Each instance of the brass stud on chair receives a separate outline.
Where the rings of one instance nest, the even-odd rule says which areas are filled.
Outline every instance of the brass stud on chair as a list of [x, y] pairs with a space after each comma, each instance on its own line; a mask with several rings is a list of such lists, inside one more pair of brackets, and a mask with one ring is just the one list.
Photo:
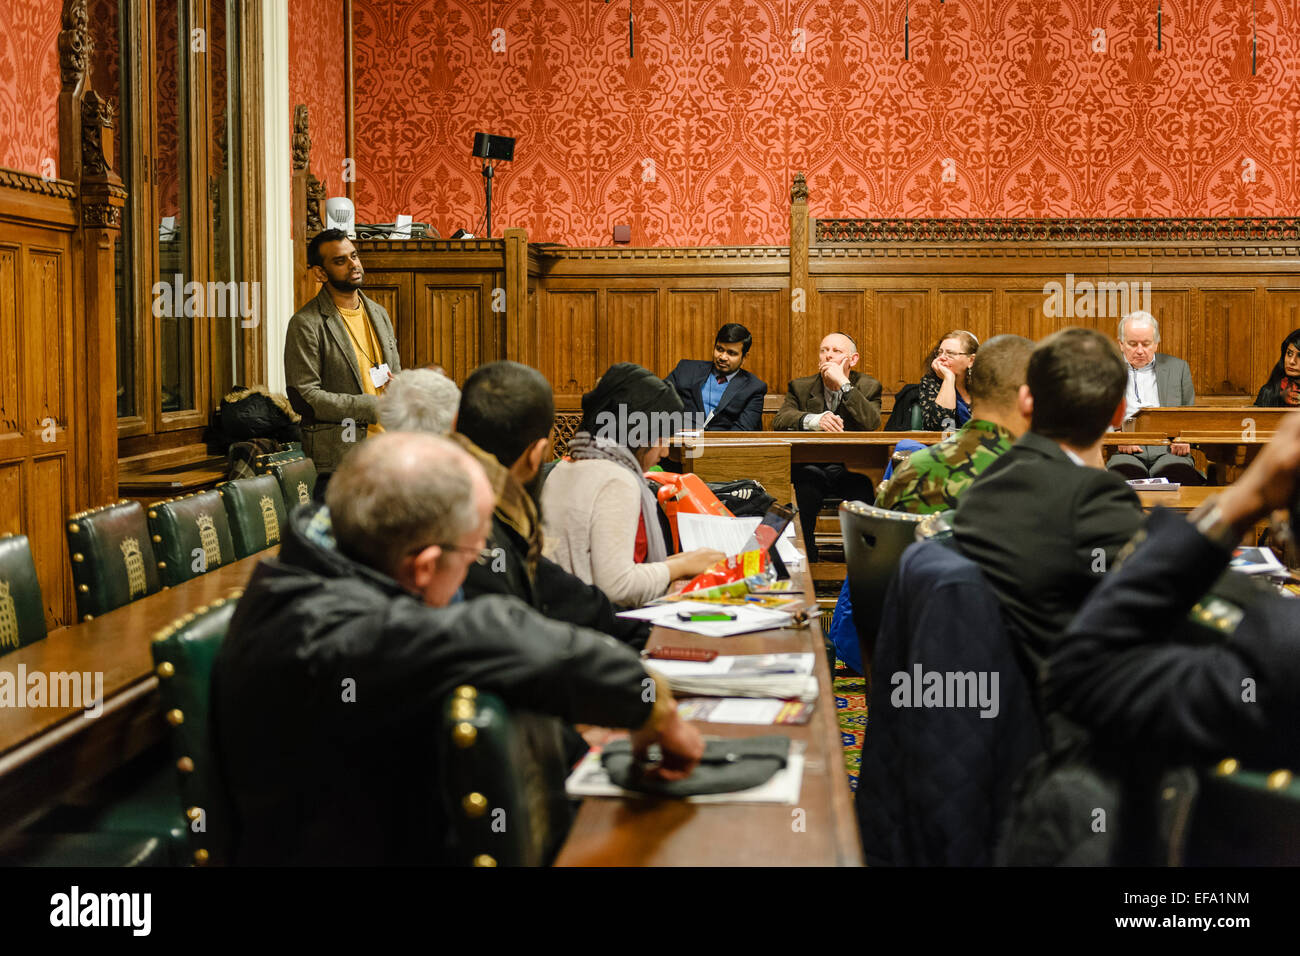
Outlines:
[[89, 613], [84, 615], [83, 620], [87, 622], [94, 620], [94, 615]]
[[1282, 790], [1287, 788], [1291, 783], [1293, 779], [1293, 775], [1291, 771], [1284, 769], [1279, 769], [1269, 774], [1267, 781], [1267, 787], [1272, 790]]
[[488, 810], [488, 802], [485, 796], [477, 792], [472, 792], [463, 797], [461, 803], [462, 809], [467, 817], [473, 819], [481, 817]]
[[68, 529], [70, 533], [75, 534], [79, 533], [80, 530], [79, 525], [74, 522], [74, 523], [69, 524]]
[[182, 756], [177, 762], [177, 767], [180, 772], [185, 773], [191, 773], [194, 769], [194, 764], [192, 759], [187, 756]]
[[156, 535], [152, 535], [152, 541], [155, 543], [161, 543], [162, 540], [161, 535], [154, 534]]
[[450, 708], [450, 716], [453, 720], [462, 721], [468, 720], [474, 717], [475, 713], [475, 705], [473, 701], [467, 699], [459, 698], [452, 701]]
[[158, 561], [157, 564], [159, 569], [165, 569], [166, 565], [165, 561]]
[[88, 585], [83, 583], [83, 584], [79, 585], [78, 590], [82, 593], [88, 593], [90, 589]]
[[452, 732], [452, 739], [456, 746], [462, 749], [472, 746], [476, 742], [477, 731], [473, 724], [463, 721], [456, 724]]
[[487, 854], [481, 854], [474, 857], [472, 864], [475, 867], [496, 867], [497, 863], [493, 857]]
[[184, 719], [183, 712], [179, 709], [172, 709], [167, 712], [166, 717], [167, 721], [173, 726], [178, 726], [182, 724]]
[[203, 848], [195, 850], [194, 854], [195, 864], [201, 866], [206, 865], [209, 859], [209, 852]]
[[174, 674], [174, 665], [169, 661], [163, 661], [157, 666], [156, 671], [160, 678], [171, 678]]
[[157, 514], [156, 510], [152, 509], [148, 512], [148, 518], [153, 519], [157, 519]]
[[80, 563], [84, 562], [84, 555], [81, 553], [73, 553], [72, 559], [74, 563]]
[[473, 686], [467, 685], [461, 685], [455, 689], [454, 694], [457, 698], [469, 699], [472, 700], [477, 698], [477, 691]]
[[1215, 774], [1222, 776], [1228, 776], [1236, 773], [1239, 768], [1239, 762], [1234, 758], [1225, 758], [1215, 767]]

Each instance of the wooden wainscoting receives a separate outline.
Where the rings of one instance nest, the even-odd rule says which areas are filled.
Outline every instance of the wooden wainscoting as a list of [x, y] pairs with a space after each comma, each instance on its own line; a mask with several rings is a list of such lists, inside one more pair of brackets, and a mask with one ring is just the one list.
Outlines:
[[74, 377], [84, 330], [77, 328], [74, 300], [80, 272], [73, 245], [77, 214], [72, 184], [0, 169], [0, 343], [0, 533], [22, 533], [29, 537], [42, 592], [47, 627], [72, 623], [75, 613], [64, 531], [64, 519], [86, 500], [88, 476], [81, 473], [78, 447], [86, 438], [85, 387], [76, 387]]

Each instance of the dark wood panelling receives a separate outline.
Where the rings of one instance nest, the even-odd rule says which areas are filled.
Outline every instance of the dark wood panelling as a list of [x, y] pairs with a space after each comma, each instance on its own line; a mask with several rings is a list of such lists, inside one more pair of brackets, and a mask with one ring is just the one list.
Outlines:
[[572, 291], [547, 295], [544, 310], [546, 319], [540, 338], [541, 370], [552, 384], [557, 396], [578, 396], [591, 389], [603, 369], [598, 369], [596, 357], [597, 295], [596, 291]]
[[906, 384], [918, 380], [923, 357], [931, 346], [929, 329], [930, 319], [930, 297], [927, 291], [898, 291], [885, 289], [874, 292], [875, 308], [874, 321], [869, 334], [871, 345], [858, 344], [863, 353], [858, 368], [879, 379], [887, 391], [896, 391]]
[[6, 440], [17, 440], [20, 436], [19, 411], [20, 380], [19, 375], [20, 334], [16, 300], [17, 290], [16, 271], [17, 247], [0, 247], [0, 341], [6, 344], [0, 350], [0, 456]]
[[416, 306], [416, 364], [435, 362], [443, 367], [454, 380], [461, 382], [483, 361], [482, 337], [484, 329], [481, 312], [483, 304], [483, 289], [473, 285], [443, 285], [424, 284], [418, 297], [423, 307]]
[[1251, 384], [1254, 313], [1254, 295], [1252, 291], [1233, 291], [1216, 289], [1203, 292], [1205, 330], [1201, 340], [1200, 356], [1188, 357], [1201, 372], [1205, 386], [1202, 392], [1220, 395], [1253, 395], [1261, 383]]
[[658, 358], [659, 334], [658, 307], [660, 292], [656, 289], [611, 290], [605, 293], [605, 307], [598, 320], [596, 364], [597, 373], [616, 362], [632, 362], [653, 370], [662, 376], [668, 374], [672, 365]]
[[[765, 382], [771, 391], [782, 391], [786, 388], [790, 349], [790, 304], [788, 291], [784, 289], [763, 289], [753, 290], [733, 288], [728, 291], [728, 310], [727, 321], [743, 324], [755, 339], [745, 367]], [[712, 341], [699, 358], [711, 357]]]
[[710, 357], [715, 334], [721, 324], [720, 289], [690, 289], [670, 288], [667, 293], [667, 319], [661, 340], [660, 355], [666, 371], [681, 358]]

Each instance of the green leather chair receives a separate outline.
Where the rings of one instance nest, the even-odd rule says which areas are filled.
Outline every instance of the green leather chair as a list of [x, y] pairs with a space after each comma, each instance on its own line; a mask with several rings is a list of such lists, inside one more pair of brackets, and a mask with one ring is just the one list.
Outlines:
[[241, 559], [279, 543], [287, 516], [283, 498], [277, 479], [272, 475], [260, 475], [255, 477], [240, 479], [219, 484], [216, 489], [222, 498], [229, 521], [236, 557]]
[[297, 505], [312, 501], [312, 493], [316, 483], [317, 474], [311, 459], [300, 456], [298, 458], [279, 462], [272, 464], [270, 470], [279, 483], [288, 510], [292, 511]]
[[152, 652], [159, 681], [160, 699], [170, 732], [179, 780], [181, 807], [187, 821], [192, 862], [197, 865], [218, 864], [227, 862], [232, 834], [232, 808], [219, 773], [212, 742], [210, 722], [210, 686], [214, 660], [227, 632], [240, 591], [188, 614], [153, 637]]
[[464, 686], [457, 688], [444, 703], [438, 737], [438, 757], [445, 807], [451, 828], [452, 863], [475, 866], [536, 866], [549, 864], [567, 832], [570, 810], [563, 791], [566, 766], [559, 720], [532, 714], [510, 714], [498, 696]]
[[142, 597], [155, 593], [160, 589], [159, 574], [143, 508], [138, 502], [123, 501], [118, 503], [73, 514], [68, 520], [67, 531], [78, 610], [81, 620], [88, 620]]
[[296, 448], [284, 448], [276, 452], [258, 456], [254, 463], [256, 471], [260, 474], [269, 474], [273, 465], [281, 462], [294, 460], [304, 457], [300, 445]]
[[894, 575], [904, 550], [918, 539], [918, 528], [925, 516], [890, 511], [859, 502], [845, 501], [840, 504], [839, 512], [854, 623], [858, 632], [864, 676], [870, 678], [870, 669], [886, 591]]
[[41, 591], [27, 537], [23, 535], [7, 534], [0, 538], [0, 656], [46, 637], [46, 628]]
[[1264, 772], [1242, 769], [1236, 759], [1226, 759], [1210, 771], [1200, 775], [1200, 787], [1187, 835], [1185, 863], [1196, 866], [1295, 866], [1300, 864], [1300, 778], [1286, 769]]
[[164, 585], [171, 586], [198, 576], [235, 560], [235, 548], [226, 511], [220, 496], [214, 489], [156, 503], [149, 507], [148, 518], [152, 541]]

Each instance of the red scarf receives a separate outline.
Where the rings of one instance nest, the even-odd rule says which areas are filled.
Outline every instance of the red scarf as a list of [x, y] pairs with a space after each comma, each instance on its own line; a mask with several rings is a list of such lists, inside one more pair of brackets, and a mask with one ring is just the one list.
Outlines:
[[1282, 403], [1287, 406], [1300, 406], [1300, 379], [1294, 378], [1284, 374], [1280, 379], [1278, 385]]

